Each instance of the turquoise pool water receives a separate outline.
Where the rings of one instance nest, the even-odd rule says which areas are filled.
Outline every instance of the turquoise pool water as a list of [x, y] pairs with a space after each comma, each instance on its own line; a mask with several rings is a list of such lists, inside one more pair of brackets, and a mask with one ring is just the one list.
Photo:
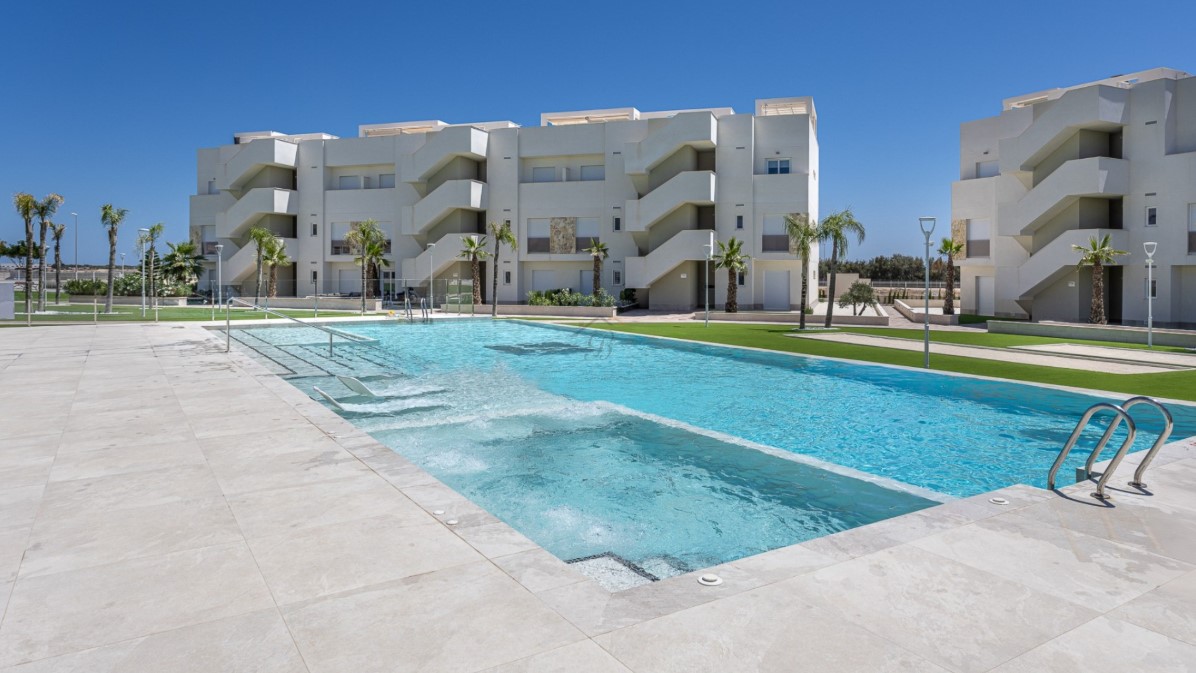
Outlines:
[[[233, 334], [275, 362], [294, 384], [315, 397], [314, 385], [342, 398], [350, 394], [328, 374], [365, 375], [386, 399], [347, 399], [347, 418], [564, 560], [612, 552], [661, 576], [700, 568], [927, 507], [936, 499], [971, 495], [1016, 483], [1044, 486], [1048, 468], [1080, 415], [1097, 397], [1039, 387], [534, 324], [471, 320], [430, 324], [362, 323], [340, 328], [378, 340], [375, 345], [338, 346], [335, 358], [328, 359], [324, 335], [305, 328], [251, 328]], [[1176, 438], [1196, 434], [1196, 412], [1176, 406]], [[1143, 412], [1137, 449], [1147, 447], [1161, 424]], [[1083, 460], [1078, 451], [1061, 473], [1065, 480]]]

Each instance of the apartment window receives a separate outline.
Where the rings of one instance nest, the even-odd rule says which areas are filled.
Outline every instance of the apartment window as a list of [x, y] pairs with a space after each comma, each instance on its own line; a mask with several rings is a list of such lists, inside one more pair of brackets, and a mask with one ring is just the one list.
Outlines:
[[785, 224], [785, 216], [781, 214], [765, 215], [764, 221], [761, 248], [762, 252], [789, 252], [789, 238]]
[[995, 160], [976, 162], [976, 178], [985, 178], [994, 177], [999, 175], [999, 162]]
[[215, 180], [208, 180], [207, 187], [207, 194], [211, 195], [220, 193], [219, 192], [215, 185]]
[[[1150, 281], [1149, 294], [1149, 298], [1157, 298], [1157, 280], [1151, 279]], [[1147, 282], [1145, 278], [1143, 282], [1144, 298], [1148, 297], [1147, 296]]]
[[1146, 209], [1146, 218], [1145, 222], [1146, 226], [1157, 226], [1157, 208], [1153, 206], [1148, 206]]
[[318, 283], [318, 272], [313, 270], [312, 272], [311, 270], [311, 281], [314, 285]]
[[503, 285], [510, 285], [512, 280], [512, 271], [503, 271]]
[[379, 188], [394, 188], [396, 184], [395, 174], [381, 174], [379, 177]]
[[313, 222], [312, 224], [311, 222], [311, 236], [318, 236], [318, 224]]
[[591, 240], [594, 244], [600, 241], [599, 222], [599, 218], [577, 218], [575, 249], [579, 253], [592, 245]]
[[580, 171], [580, 179], [583, 181], [600, 181], [605, 179], [605, 165], [582, 165]]
[[553, 182], [557, 181], [557, 174], [556, 167], [549, 166], [547, 167], [533, 167], [531, 177], [533, 183], [546, 182]]
[[338, 183], [338, 189], [343, 190], [360, 189], [361, 185], [360, 176], [352, 175], [339, 176]]
[[527, 253], [548, 253], [550, 248], [549, 244], [550, 236], [550, 220], [546, 218], [538, 218], [527, 220]]
[[737, 286], [745, 286], [746, 273], [740, 270], [737, 274]]
[[970, 258], [986, 258], [990, 257], [991, 222], [986, 219], [967, 220], [965, 257]]
[[767, 174], [790, 174], [790, 159], [769, 159], [767, 162]]
[[615, 216], [613, 219], [613, 223], [612, 227], [613, 231], [621, 231], [621, 217]]
[[736, 229], [741, 231], [744, 227], [744, 215], [736, 215]]
[[363, 179], [363, 189], [369, 189], [373, 188], [373, 178], [369, 176], [365, 176]]
[[1196, 203], [1188, 204], [1188, 255], [1196, 254]]

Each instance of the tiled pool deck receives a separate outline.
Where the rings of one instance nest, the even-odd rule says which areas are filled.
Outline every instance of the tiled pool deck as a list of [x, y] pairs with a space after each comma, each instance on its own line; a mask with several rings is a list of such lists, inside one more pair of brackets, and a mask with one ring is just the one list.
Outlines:
[[1147, 476], [1153, 496], [1116, 491], [1115, 507], [1101, 506], [1079, 486], [1061, 495], [1021, 486], [1000, 491], [1009, 505], [990, 504], [988, 494], [720, 566], [721, 587], [702, 587], [689, 575], [612, 595], [238, 352], [230, 355], [201, 326], [160, 324], [0, 329], [0, 671], [246, 671], [279, 672], [458, 671], [606, 673], [676, 671], [956, 671], [1196, 671], [1196, 443], [1171, 444]]

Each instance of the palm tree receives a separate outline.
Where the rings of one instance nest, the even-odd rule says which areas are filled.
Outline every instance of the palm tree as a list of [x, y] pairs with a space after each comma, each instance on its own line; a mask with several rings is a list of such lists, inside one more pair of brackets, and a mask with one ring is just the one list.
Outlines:
[[796, 253], [801, 259], [801, 272], [800, 307], [799, 329], [805, 329], [808, 291], [808, 260], [811, 253], [811, 249], [820, 239], [819, 228], [811, 222], [809, 216], [803, 213], [793, 213], [785, 216], [785, 227]]
[[63, 197], [52, 192], [42, 200], [35, 203], [35, 211], [39, 221], [40, 231], [38, 251], [40, 256], [39, 275], [38, 311], [45, 311], [47, 275], [46, 262], [47, 258], [46, 241], [47, 230], [52, 226], [51, 220], [59, 205], [64, 201]]
[[60, 304], [60, 299], [61, 279], [60, 274], [62, 265], [61, 250], [61, 242], [66, 230], [66, 224], [51, 224], [51, 232], [54, 242], [55, 264], [55, 284], [56, 288], [55, 299], [55, 304]]
[[160, 269], [155, 269], [157, 257], [156, 248], [156, 241], [164, 233], [164, 223], [159, 222], [149, 227], [146, 233], [141, 236], [140, 240], [149, 246], [142, 249], [147, 251], [146, 254], [149, 268], [148, 273], [148, 279], [150, 284], [149, 293], [153, 305], [158, 305], [157, 299], [158, 286], [157, 279]]
[[839, 259], [846, 256], [849, 246], [849, 236], [854, 236], [857, 242], [863, 244], [865, 237], [864, 225], [855, 219], [850, 207], [842, 211], [826, 216], [819, 226], [819, 238], [823, 241], [829, 241], [832, 247], [831, 256], [828, 267], [828, 277], [827, 310], [824, 326], [830, 329], [833, 318], [833, 312], [836, 298], [836, 284], [837, 268]]
[[269, 267], [267, 294], [267, 307], [269, 298], [277, 296], [277, 267], [290, 265], [293, 261], [287, 254], [285, 243], [282, 239], [272, 238], [263, 253], [263, 263]]
[[943, 237], [937, 254], [946, 256], [945, 285], [945, 296], [943, 310], [943, 315], [954, 315], [954, 272], [955, 268], [954, 263], [955, 258], [963, 252], [964, 248], [963, 244], [955, 241], [949, 237]]
[[498, 277], [500, 272], [499, 265], [499, 256], [502, 245], [507, 245], [513, 251], [517, 249], [517, 240], [512, 231], [509, 221], [504, 221], [501, 225], [491, 222], [487, 225], [494, 242], [494, 249], [492, 255], [494, 270], [493, 268], [492, 293], [491, 299], [492, 305], [492, 318], [497, 317], [497, 297]]
[[589, 254], [593, 257], [593, 266], [592, 295], [597, 297], [600, 290], [603, 261], [610, 255], [606, 244], [590, 238], [590, 246], [582, 251]]
[[197, 244], [192, 241], [185, 241], [176, 244], [167, 242], [169, 252], [162, 257], [162, 273], [164, 277], [181, 284], [190, 286], [197, 283], [199, 275], [203, 274], [203, 256], [199, 254]]
[[714, 259], [716, 268], [727, 268], [728, 276], [727, 295], [725, 305], [725, 313], [736, 313], [738, 309], [737, 295], [738, 279], [738, 274], [746, 269], [749, 257], [743, 254], [742, 249], [743, 242], [733, 237], [725, 243], [721, 241], [717, 242], [719, 250]]
[[14, 205], [20, 217], [25, 221], [25, 232], [25, 313], [30, 313], [32, 309], [32, 281], [34, 246], [33, 229], [33, 219], [35, 215], [38, 202], [30, 193], [16, 193], [13, 198]]
[[249, 237], [250, 241], [256, 248], [255, 254], [256, 270], [256, 279], [254, 304], [257, 305], [261, 295], [263, 260], [264, 252], [272, 243], [275, 238], [274, 234], [267, 229], [259, 226], [254, 226], [249, 232]]
[[484, 250], [487, 240], [485, 236], [468, 236], [462, 238], [462, 248], [458, 257], [468, 260], [471, 264], [473, 291], [472, 301], [475, 306], [482, 304], [481, 289], [480, 261], [488, 257], [489, 253]]
[[1099, 240], [1095, 237], [1090, 237], [1089, 246], [1073, 245], [1073, 249], [1081, 254], [1079, 266], [1092, 266], [1092, 287], [1090, 323], [1095, 324], [1107, 324], [1105, 312], [1103, 283], [1104, 265], [1113, 264], [1118, 256], [1129, 254], [1128, 252], [1113, 249], [1111, 245], [1111, 236], [1107, 234]]
[[101, 209], [101, 221], [107, 232], [110, 250], [108, 265], [108, 272], [107, 293], [105, 307], [105, 313], [112, 313], [112, 308], [114, 285], [114, 275], [116, 259], [117, 239], [118, 228], [127, 215], [127, 209], [116, 208], [111, 204], [104, 204]]
[[348, 245], [360, 254], [354, 261], [362, 266], [362, 314], [366, 312], [366, 300], [369, 293], [368, 280], [368, 270], [379, 260], [385, 259], [385, 237], [376, 220], [368, 219], [354, 225], [346, 235], [345, 240]]

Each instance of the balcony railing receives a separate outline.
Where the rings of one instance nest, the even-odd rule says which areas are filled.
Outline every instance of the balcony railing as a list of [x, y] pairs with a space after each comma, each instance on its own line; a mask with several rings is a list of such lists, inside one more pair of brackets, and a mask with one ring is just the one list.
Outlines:
[[966, 241], [965, 254], [966, 258], [988, 258], [990, 255], [990, 248], [991, 242], [986, 238], [981, 240], [970, 240]]
[[527, 240], [527, 253], [548, 253], [550, 250], [550, 238], [546, 237], [529, 237]]
[[1196, 231], [1188, 231], [1188, 254], [1196, 254]]
[[600, 238], [596, 236], [591, 237], [589, 236], [575, 238], [575, 249], [578, 253], [582, 253], [587, 248], [592, 247], [590, 246], [601, 242]]
[[766, 234], [762, 236], [762, 252], [789, 252], [789, 236], [786, 234], [774, 235], [776, 234]]
[[218, 252], [217, 248], [218, 242], [214, 241], [203, 241], [203, 256], [215, 256]]
[[[330, 247], [330, 254], [335, 255], [356, 255], [357, 251], [354, 246], [343, 240], [332, 240]], [[386, 240], [384, 248], [384, 252], [388, 254], [391, 253], [392, 245], [392, 241]]]

